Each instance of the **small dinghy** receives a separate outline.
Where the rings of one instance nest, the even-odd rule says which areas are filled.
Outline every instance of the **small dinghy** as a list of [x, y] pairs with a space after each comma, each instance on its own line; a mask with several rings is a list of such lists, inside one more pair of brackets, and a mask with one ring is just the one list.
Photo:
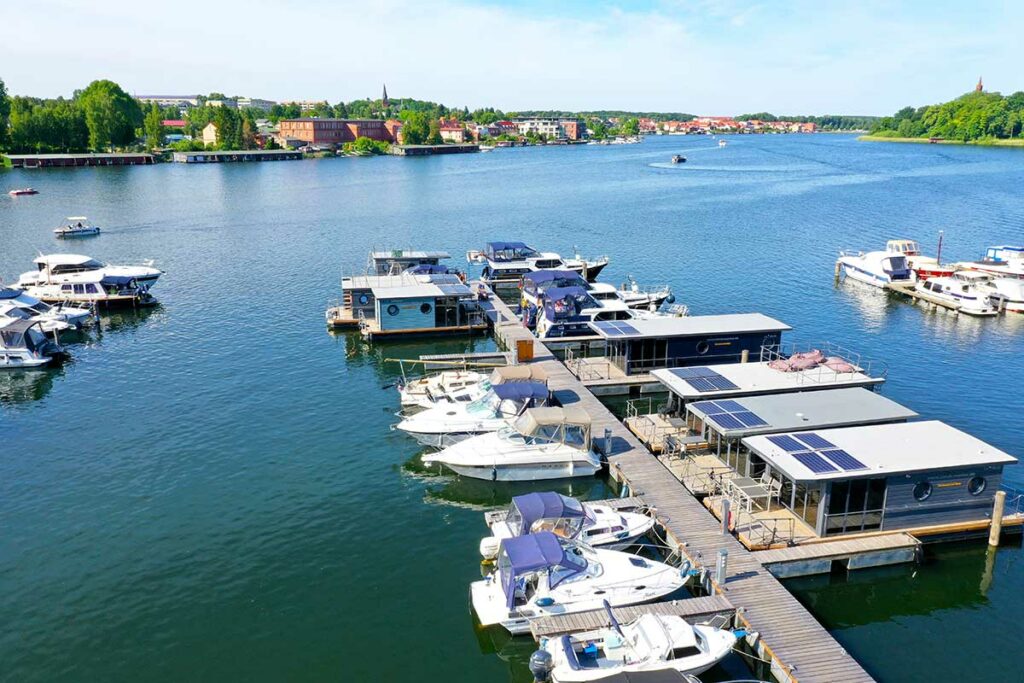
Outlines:
[[606, 601], [604, 605], [610, 623], [609, 627], [541, 641], [542, 649], [550, 655], [549, 679], [557, 683], [578, 683], [604, 680], [620, 674], [662, 671], [672, 671], [688, 675], [696, 675], [708, 670], [727, 656], [745, 632], [720, 629], [708, 624], [691, 625], [679, 616], [643, 614], [630, 624], [620, 625]]
[[480, 545], [481, 555], [488, 560], [495, 560], [502, 540], [547, 530], [567, 539], [581, 541], [592, 546], [612, 550], [623, 550], [633, 545], [653, 527], [656, 519], [638, 512], [618, 511], [606, 505], [592, 504], [553, 492], [541, 492], [515, 496], [507, 510], [491, 512], [484, 516], [493, 535], [483, 539]]
[[679, 155], [674, 155], [671, 160], [673, 164], [685, 163], [687, 159], [686, 158], [685, 156]]
[[619, 551], [593, 549], [578, 543], [563, 544], [551, 531], [502, 540], [495, 572], [471, 585], [471, 602], [482, 627], [500, 625], [514, 635], [528, 632], [531, 621], [542, 617], [601, 609], [603, 600], [614, 606], [639, 604], [662, 599], [685, 585], [684, 573], [672, 566]]

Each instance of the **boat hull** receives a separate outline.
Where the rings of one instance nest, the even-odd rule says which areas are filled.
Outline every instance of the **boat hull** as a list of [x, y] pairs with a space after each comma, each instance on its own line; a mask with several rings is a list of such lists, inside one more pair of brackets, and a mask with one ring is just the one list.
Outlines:
[[460, 476], [477, 479], [495, 481], [536, 481], [591, 476], [599, 471], [600, 467], [590, 463], [566, 462], [562, 463], [536, 463], [509, 465], [485, 466], [472, 466], [457, 464], [442, 463], [448, 468]]

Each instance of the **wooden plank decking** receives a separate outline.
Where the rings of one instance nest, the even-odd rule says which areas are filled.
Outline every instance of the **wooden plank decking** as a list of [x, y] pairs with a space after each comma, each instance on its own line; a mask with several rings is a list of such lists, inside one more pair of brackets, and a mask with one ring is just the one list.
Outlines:
[[[736, 612], [735, 608], [725, 596], [716, 595], [673, 601], [613, 608], [612, 612], [618, 621], [624, 624], [632, 621], [644, 614], [680, 616], [694, 624], [720, 614], [731, 616]], [[531, 623], [531, 632], [535, 639], [592, 630], [611, 626], [605, 610], [593, 610], [574, 614], [560, 615], [541, 618]]]
[[[719, 550], [728, 552], [728, 573], [724, 585], [715, 585], [716, 590], [740, 610], [739, 619], [751, 630], [760, 633], [759, 652], [773, 661], [772, 673], [778, 680], [839, 683], [873, 681], [871, 677], [761, 563], [758, 559], [733, 537], [722, 533], [720, 524], [682, 485], [666, 468], [647, 451], [624, 425], [554, 357], [542, 343], [534, 341], [534, 362], [542, 363], [555, 396], [564, 404], [577, 404], [591, 415], [595, 442], [608, 458], [612, 476], [629, 485], [631, 494], [641, 496], [647, 504], [654, 507], [671, 543], [675, 544], [697, 566], [714, 567]], [[517, 323], [508, 306], [495, 302], [499, 317], [493, 333], [505, 348], [514, 349], [518, 340], [535, 339], [531, 332]], [[611, 449], [604, 451], [606, 429], [610, 435]]]
[[755, 552], [755, 556], [763, 565], [812, 559], [841, 559], [860, 554], [881, 551], [907, 549], [916, 549], [922, 543], [906, 532], [893, 532], [854, 538], [802, 544], [790, 547]]

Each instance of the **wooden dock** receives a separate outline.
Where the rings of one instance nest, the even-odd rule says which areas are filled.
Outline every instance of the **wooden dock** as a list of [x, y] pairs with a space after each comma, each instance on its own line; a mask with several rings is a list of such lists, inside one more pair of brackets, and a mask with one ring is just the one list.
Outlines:
[[922, 301], [936, 307], [944, 308], [951, 311], [955, 314], [962, 313], [978, 317], [989, 317], [999, 315], [998, 311], [992, 311], [983, 313], [964, 308], [932, 294], [919, 291], [915, 288], [915, 282], [887, 282], [884, 288], [897, 293], [909, 297], [915, 301]]
[[497, 318], [493, 332], [503, 348], [514, 349], [519, 340], [532, 340], [535, 362], [542, 363], [555, 397], [565, 404], [577, 404], [591, 414], [593, 439], [607, 458], [612, 476], [655, 509], [669, 541], [696, 567], [714, 568], [720, 551], [726, 551], [728, 570], [723, 585], [712, 582], [714, 593], [725, 597], [739, 612], [738, 620], [749, 630], [758, 632], [760, 637], [754, 647], [759, 656], [771, 662], [772, 676], [779, 681], [846, 683], [873, 681], [871, 677], [762, 564], [756, 557], [731, 535], [723, 534], [720, 523], [683, 486], [575, 376], [520, 324], [507, 306], [496, 300]]
[[756, 559], [773, 574], [781, 578], [827, 573], [831, 570], [833, 562], [842, 562], [848, 570], [895, 564], [915, 561], [920, 551], [921, 542], [907, 532], [883, 532], [854, 538], [826, 540], [805, 543], [787, 548], [760, 551], [755, 553]]
[[[673, 601], [613, 608], [612, 612], [617, 620], [624, 624], [632, 621], [644, 614], [654, 614], [668, 616], [680, 616], [692, 623], [698, 623], [719, 615], [731, 618], [735, 615], [736, 609], [724, 596], [716, 595]], [[610, 626], [610, 621], [604, 609], [571, 614], [550, 616], [535, 620], [531, 625], [531, 633], [535, 639], [604, 628]]]

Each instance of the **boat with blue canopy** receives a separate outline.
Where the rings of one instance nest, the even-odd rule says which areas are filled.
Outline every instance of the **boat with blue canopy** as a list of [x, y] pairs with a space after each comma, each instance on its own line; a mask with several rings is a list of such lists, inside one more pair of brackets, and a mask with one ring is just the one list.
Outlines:
[[569, 270], [581, 274], [584, 279], [593, 282], [608, 263], [608, 257], [587, 260], [577, 254], [571, 258], [564, 258], [553, 252], [542, 252], [523, 242], [515, 241], [493, 241], [487, 243], [483, 250], [467, 252], [467, 260], [471, 263], [483, 264], [482, 281], [493, 287], [518, 286], [523, 276], [528, 273], [541, 270]]

